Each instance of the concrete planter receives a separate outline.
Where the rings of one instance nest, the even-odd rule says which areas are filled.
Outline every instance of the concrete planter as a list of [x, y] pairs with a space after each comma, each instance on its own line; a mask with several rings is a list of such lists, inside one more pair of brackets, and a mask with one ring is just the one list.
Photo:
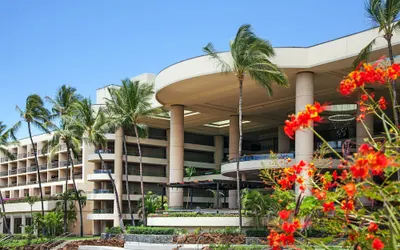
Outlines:
[[140, 242], [145, 243], [164, 244], [172, 243], [173, 235], [153, 235], [135, 234], [125, 234], [124, 237], [125, 241], [128, 242]]

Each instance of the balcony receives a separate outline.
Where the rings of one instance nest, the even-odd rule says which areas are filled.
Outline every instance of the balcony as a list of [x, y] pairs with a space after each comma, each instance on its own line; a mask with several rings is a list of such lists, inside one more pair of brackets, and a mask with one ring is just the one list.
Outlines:
[[0, 159], [0, 163], [8, 162], [8, 157], [3, 157], [1, 158]]
[[59, 181], [59, 180], [58, 176], [54, 176], [56, 177], [51, 177], [50, 181], [49, 179], [48, 182], [54, 182]]
[[34, 157], [35, 156], [34, 151], [30, 151], [32, 152], [28, 152], [27, 156], [30, 157]]
[[37, 170], [37, 169], [36, 165], [33, 165], [27, 168], [27, 172], [33, 172]]
[[93, 189], [93, 194], [106, 194], [113, 193], [113, 190], [111, 189]]
[[60, 161], [59, 163], [59, 167], [67, 167], [68, 165], [68, 161]]
[[26, 183], [29, 184], [36, 184], [37, 182], [37, 180], [30, 180]]
[[8, 171], [1, 171], [0, 174], [0, 176], [8, 176]]
[[95, 174], [108, 174], [109, 170], [112, 175], [114, 173], [114, 169], [97, 169], [92, 172]]
[[19, 181], [18, 186], [22, 186], [26, 185], [26, 182], [20, 182]]
[[52, 162], [48, 164], [48, 168], [51, 169], [58, 168], [59, 165], [58, 162]]
[[93, 209], [93, 214], [112, 214], [114, 213], [112, 208], [107, 208], [109, 209]]
[[21, 153], [17, 155], [17, 159], [22, 159], [27, 157], [27, 153]]
[[114, 152], [114, 150], [112, 149], [98, 149], [100, 150], [96, 150], [95, 153], [98, 154], [98, 153], [103, 154], [113, 154]]
[[26, 168], [21, 168], [19, 169], [18, 170], [18, 174], [26, 173]]
[[9, 175], [12, 175], [17, 174], [17, 169], [11, 169], [13, 170], [9, 170]]
[[41, 164], [40, 166], [39, 164], [39, 169], [42, 170], [46, 170], [47, 168], [47, 164]]
[[111, 201], [115, 200], [115, 196], [114, 193], [96, 193], [92, 192], [94, 193], [88, 193], [87, 195], [87, 199], [90, 200], [102, 200], [102, 201], [106, 200]]
[[9, 185], [9, 187], [12, 187], [17, 186], [17, 182], [15, 180], [13, 183], [12, 181]]

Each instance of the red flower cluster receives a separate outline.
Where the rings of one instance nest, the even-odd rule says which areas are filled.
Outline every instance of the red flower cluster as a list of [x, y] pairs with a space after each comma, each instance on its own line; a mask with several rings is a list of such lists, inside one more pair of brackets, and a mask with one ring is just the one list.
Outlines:
[[303, 185], [303, 181], [304, 181], [302, 177], [298, 176], [303, 170], [303, 169], [307, 164], [306, 162], [301, 160], [298, 164], [295, 164], [290, 167], [286, 168], [284, 168], [281, 177], [277, 181], [277, 182], [283, 190], [291, 189], [296, 182], [300, 184], [300, 189], [306, 189]]
[[289, 216], [290, 216], [291, 212], [290, 210], [281, 210], [279, 213], [279, 217], [283, 220], [285, 221], [288, 220]]
[[343, 95], [348, 95], [354, 92], [357, 87], [363, 87], [367, 84], [373, 84], [377, 83], [380, 84], [384, 84], [391, 80], [396, 80], [398, 76], [400, 76], [400, 64], [394, 64], [388, 67], [384, 67], [378, 63], [373, 65], [367, 64], [363, 64], [362, 68], [350, 72], [346, 78], [340, 82], [339, 88], [339, 92]]
[[293, 234], [289, 235], [283, 233], [279, 233], [273, 230], [271, 230], [269, 235], [267, 238], [269, 242], [269, 244], [272, 248], [272, 250], [281, 250], [281, 246], [286, 246], [293, 245], [295, 241], [294, 238]]
[[372, 243], [372, 248], [375, 250], [380, 250], [384, 249], [384, 244], [379, 238], [375, 238]]
[[380, 96], [382, 97], [378, 100], [378, 104], [381, 109], [384, 110], [387, 108], [387, 102], [383, 96]]
[[334, 211], [335, 209], [334, 203], [333, 201], [331, 202], [325, 202], [323, 205], [323, 212], [325, 212], [325, 213], [330, 211]]
[[358, 157], [355, 162], [350, 168], [353, 178], [359, 178], [364, 179], [368, 177], [370, 170], [373, 175], [380, 175], [384, 172], [382, 171], [391, 164], [391, 160], [387, 157], [381, 152], [376, 152], [374, 148], [373, 148], [367, 144], [364, 144], [360, 146], [358, 151], [359, 153]]
[[300, 129], [306, 128], [310, 126], [313, 122], [320, 122], [322, 119], [319, 114], [326, 110], [326, 104], [321, 105], [319, 102], [315, 102], [314, 105], [306, 105], [306, 106], [305, 110], [299, 112], [296, 117], [294, 114], [293, 114], [289, 116], [290, 120], [286, 120], [285, 123], [284, 131], [289, 137], [293, 139], [296, 131]]

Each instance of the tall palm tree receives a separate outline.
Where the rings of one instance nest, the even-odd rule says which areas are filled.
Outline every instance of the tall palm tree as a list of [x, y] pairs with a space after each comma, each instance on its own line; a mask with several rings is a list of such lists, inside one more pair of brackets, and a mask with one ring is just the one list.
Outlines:
[[[122, 86], [119, 88], [109, 88], [110, 98], [106, 100], [107, 111], [110, 113], [111, 122], [117, 126], [127, 129], [133, 128], [135, 132], [137, 143], [139, 158], [141, 193], [142, 200], [144, 200], [143, 168], [142, 163], [142, 156], [140, 142], [140, 137], [145, 137], [147, 130], [147, 126], [141, 122], [143, 118], [153, 117], [155, 114], [160, 113], [160, 110], [151, 107], [151, 100], [154, 95], [154, 84], [144, 83], [139, 83], [139, 81], [131, 81], [130, 79], [122, 80]], [[127, 153], [125, 133], [123, 139], [125, 154], [126, 189], [128, 198], [128, 202], [132, 220], [133, 220], [133, 215], [129, 196], [128, 181]], [[143, 223], [146, 227], [146, 215], [144, 205], [142, 202], [142, 208], [143, 213], [142, 215]]]
[[[50, 121], [49, 123], [50, 113], [44, 106], [44, 103], [41, 97], [37, 94], [33, 94], [27, 97], [25, 106], [25, 110], [23, 110], [18, 106], [16, 106], [16, 109], [23, 121], [27, 123], [28, 127], [29, 136], [31, 144], [33, 150], [37, 173], [37, 178], [39, 186], [41, 204], [41, 208], [42, 218], [44, 216], [43, 192], [41, 182], [40, 172], [38, 160], [37, 149], [35, 144], [33, 140], [31, 126], [34, 126], [40, 130], [49, 133]], [[15, 126], [19, 127], [21, 124], [20, 120]], [[45, 229], [43, 227], [43, 233], [45, 233]]]
[[[13, 127], [7, 130], [7, 126], [1, 121], [0, 122], [0, 151], [3, 155], [12, 160], [16, 159], [14, 155], [10, 152], [8, 148], [12, 145], [17, 143], [17, 138], [16, 140], [15, 132], [19, 129], [18, 125]], [[7, 221], [5, 215], [6, 212], [5, 209], [3, 197], [1, 191], [0, 192], [0, 200], [2, 207], [2, 212], [4, 215], [2, 216], [4, 225], [6, 230], [8, 234], [12, 234], [8, 226]]]
[[[75, 104], [75, 109], [77, 113], [76, 125], [81, 127], [81, 131], [83, 132], [82, 137], [83, 142], [88, 145], [93, 145], [98, 148], [104, 148], [107, 144], [107, 140], [105, 135], [110, 129], [110, 124], [108, 121], [102, 108], [96, 109], [98, 110], [93, 109], [90, 99], [83, 99], [83, 100]], [[121, 228], [123, 232], [125, 231], [119, 199], [119, 195], [115, 185], [114, 179], [113, 179], [109, 168], [107, 172], [110, 179], [114, 191], [120, 223]], [[105, 169], [105, 163], [101, 155], [100, 151], [97, 151], [101, 162], [102, 168]]]
[[[372, 48], [375, 44], [378, 38], [382, 37], [386, 40], [389, 56], [389, 58], [392, 65], [394, 62], [394, 58], [392, 46], [392, 37], [394, 32], [400, 30], [400, 20], [398, 19], [400, 11], [400, 0], [367, 0], [365, 6], [365, 10], [369, 18], [373, 24], [379, 26], [379, 33], [382, 32], [382, 36], [379, 36], [373, 39], [366, 47], [362, 49], [357, 57], [353, 62], [353, 66], [356, 68], [362, 62], [368, 60], [371, 53]], [[398, 117], [397, 104], [397, 100], [396, 81], [392, 81], [391, 85], [392, 101], [394, 117], [395, 124], [398, 126], [399, 124]]]
[[269, 60], [270, 57], [274, 56], [274, 50], [269, 42], [256, 36], [253, 32], [250, 25], [246, 24], [240, 27], [234, 39], [230, 43], [230, 53], [233, 59], [232, 65], [222, 59], [215, 49], [212, 43], [210, 43], [202, 50], [209, 55], [213, 60], [217, 61], [220, 68], [223, 73], [233, 73], [237, 78], [239, 85], [239, 101], [238, 105], [239, 127], [239, 144], [236, 174], [237, 182], [237, 203], [239, 210], [239, 229], [241, 230], [242, 226], [241, 205], [239, 167], [242, 145], [242, 101], [243, 85], [246, 75], [249, 76], [262, 87], [267, 89], [269, 94], [272, 95], [272, 83], [287, 87], [288, 83], [285, 76], [278, 67]]
[[[77, 93], [77, 89], [66, 85], [62, 85], [57, 92], [55, 98], [53, 99], [47, 96], [46, 99], [52, 106], [52, 120], [58, 120], [59, 124], [54, 124], [54, 131], [53, 138], [51, 142], [51, 147], [50, 158], [60, 148], [61, 144], [66, 145], [67, 151], [67, 162], [66, 171], [65, 190], [68, 190], [69, 170], [70, 163], [73, 172], [74, 168], [74, 162], [72, 157], [77, 157], [80, 153], [80, 147], [79, 128], [73, 125], [72, 121], [77, 118], [74, 111], [74, 104], [83, 98]], [[83, 237], [83, 225], [82, 204], [76, 184], [74, 174], [72, 174], [73, 186], [78, 202], [80, 217], [80, 233]], [[67, 216], [68, 212], [67, 201], [65, 199], [64, 203], [64, 232], [67, 232], [68, 228], [67, 221]], [[66, 195], [64, 199], [68, 198]]]

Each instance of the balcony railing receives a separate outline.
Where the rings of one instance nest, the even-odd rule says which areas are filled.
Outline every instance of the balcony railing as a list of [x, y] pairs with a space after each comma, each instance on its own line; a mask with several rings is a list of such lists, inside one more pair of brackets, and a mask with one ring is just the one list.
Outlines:
[[98, 150], [95, 151], [96, 155], [97, 153], [104, 154], [110, 154], [114, 153], [114, 150], [112, 149], [100, 149]]
[[54, 182], [59, 181], [58, 175], [57, 177], [53, 177], [47, 182]]
[[68, 166], [68, 161], [60, 161], [59, 164], [60, 167], [64, 167]]
[[9, 175], [17, 174], [17, 169], [11, 169], [13, 170], [9, 170]]
[[20, 168], [19, 170], [18, 168], [18, 173], [21, 174], [22, 173], [26, 173], [26, 168]]
[[53, 169], [54, 168], [58, 168], [59, 165], [58, 162], [52, 162], [48, 164], [48, 168]]
[[47, 168], [47, 164], [41, 164], [40, 166], [39, 164], [39, 169], [42, 170], [46, 170]]
[[28, 152], [28, 156], [27, 154], [28, 157], [33, 157], [34, 155], [34, 151]]
[[27, 158], [25, 157], [27, 157], [27, 153], [20, 153], [19, 155], [18, 153], [17, 159]]
[[106, 194], [113, 193], [113, 190], [111, 189], [93, 189], [93, 194]]
[[27, 172], [33, 172], [37, 170], [37, 169], [36, 165], [34, 165], [29, 167], [28, 166]]
[[111, 172], [112, 175], [114, 173], [114, 169], [108, 169], [110, 170], [104, 169], [97, 169], [92, 172], [95, 174], [108, 174], [108, 170], [109, 171]]
[[17, 182], [13, 182], [9, 184], [9, 187], [17, 186]]
[[8, 171], [1, 171], [0, 174], [0, 176], [8, 176]]
[[26, 182], [20, 182], [19, 181], [18, 186], [21, 186], [26, 185]]
[[8, 161], [8, 157], [4, 157], [0, 158], [0, 163], [3, 163]]
[[[270, 154], [261, 154], [249, 155], [240, 157], [240, 160], [241, 162], [246, 161], [265, 160], [274, 159], [283, 159], [292, 158], [292, 159], [296, 156], [292, 153], [280, 153], [272, 155]], [[231, 159], [230, 162], [236, 162], [236, 159]]]
[[75, 166], [76, 165], [82, 164], [82, 160], [75, 160], [73, 161]]
[[26, 183], [29, 184], [36, 184], [37, 182], [37, 180], [30, 180]]
[[83, 175], [82, 177], [82, 174], [75, 174], [74, 177], [76, 179], [82, 179]]
[[47, 183], [48, 182], [46, 178], [41, 178], [41, 183]]
[[111, 208], [107, 208], [109, 209], [93, 209], [93, 213], [96, 214], [111, 214], [113, 213], [113, 209]]

